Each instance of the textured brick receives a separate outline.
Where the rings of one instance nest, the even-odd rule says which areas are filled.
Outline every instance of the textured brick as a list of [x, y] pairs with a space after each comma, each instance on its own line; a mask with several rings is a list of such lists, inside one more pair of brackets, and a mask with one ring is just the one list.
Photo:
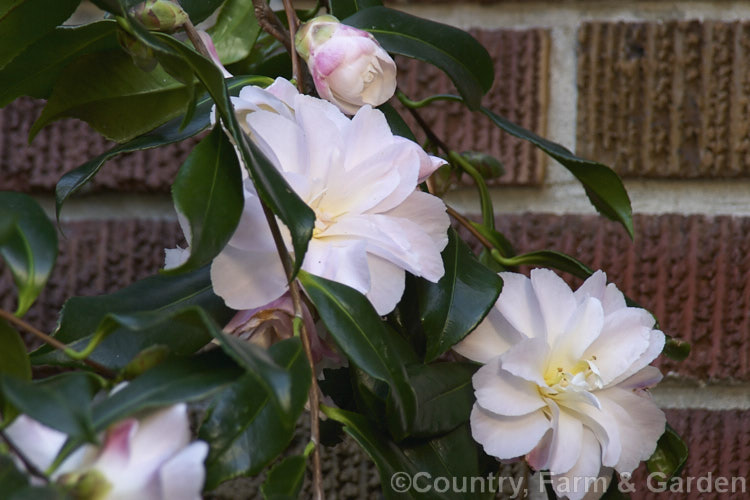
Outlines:
[[[525, 30], [475, 30], [471, 33], [485, 46], [493, 57], [495, 68], [495, 83], [483, 101], [483, 105], [528, 129], [544, 135], [546, 127], [546, 115], [548, 88], [547, 81], [549, 34], [545, 29]], [[443, 102], [421, 109], [420, 113], [430, 124], [435, 133], [457, 151], [472, 150], [481, 151], [497, 157], [506, 167], [506, 174], [494, 183], [524, 185], [533, 185], [541, 183], [544, 173], [544, 156], [529, 143], [512, 137], [496, 128], [481, 114], [472, 113], [460, 104]], [[399, 86], [411, 99], [420, 99], [435, 94], [456, 92], [452, 82], [437, 69], [423, 62], [399, 58]], [[424, 135], [410, 115], [399, 106], [403, 115], [420, 140], [424, 140]]]
[[[51, 332], [55, 326], [59, 310], [66, 299], [74, 295], [94, 295], [118, 290], [145, 276], [156, 273], [163, 265], [164, 247], [174, 247], [182, 238], [181, 231], [176, 223], [164, 221], [134, 220], [123, 221], [71, 222], [63, 225], [65, 236], [60, 236], [58, 261], [48, 284], [25, 317], [30, 323], [46, 332]], [[0, 263], [0, 306], [8, 310], [13, 310], [15, 306], [15, 290], [9, 271]]]
[[[44, 101], [22, 98], [0, 110], [0, 189], [39, 193], [52, 191], [62, 175], [115, 145], [95, 132], [86, 124], [77, 120], [64, 120], [53, 123], [41, 131], [29, 146], [27, 142], [29, 128], [41, 111]], [[90, 185], [86, 187], [86, 191], [167, 192], [179, 167], [196, 143], [195, 138], [173, 145], [119, 156], [106, 163]]]
[[[750, 416], [750, 411], [666, 410], [668, 421], [688, 444], [689, 456], [685, 467], [681, 475], [684, 489], [682, 493], [649, 491], [646, 480], [648, 473], [643, 465], [639, 468], [632, 481], [638, 491], [631, 497], [635, 499], [655, 499], [676, 498], [696, 500], [710, 499], [745, 499], [750, 495], [750, 440], [750, 429], [746, 424]], [[729, 479], [726, 487], [732, 484], [732, 478], [745, 478], [745, 491], [740, 490], [742, 482], [736, 482], [737, 489], [734, 493], [704, 492], [698, 490], [699, 485], [693, 479], [691, 491], [687, 491], [687, 478], [709, 477], [710, 473], [712, 487], [717, 476]], [[652, 483], [659, 489], [658, 477]]]
[[[634, 244], [618, 225], [597, 216], [529, 214], [498, 217], [498, 229], [509, 237], [520, 252], [550, 248], [570, 254], [592, 267], [606, 271], [610, 280], [633, 299], [651, 311], [659, 318], [662, 330], [669, 334], [690, 341], [693, 347], [690, 357], [682, 363], [664, 359], [660, 361], [661, 368], [692, 379], [723, 379], [750, 380], [750, 366], [747, 347], [750, 342], [750, 245], [750, 218], [667, 215], [635, 217], [636, 236]], [[581, 280], [570, 279], [577, 286]]]
[[692, 178], [711, 177], [747, 177], [750, 172], [750, 126], [746, 118], [750, 109], [750, 22], [672, 21], [661, 23], [584, 23], [579, 32], [578, 65], [578, 153], [613, 166], [618, 172], [627, 176]]

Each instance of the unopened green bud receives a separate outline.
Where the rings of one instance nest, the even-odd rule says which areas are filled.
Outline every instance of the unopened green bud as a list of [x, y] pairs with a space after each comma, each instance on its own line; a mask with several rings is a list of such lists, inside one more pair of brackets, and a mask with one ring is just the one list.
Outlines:
[[105, 500], [112, 488], [112, 484], [107, 479], [99, 470], [92, 469], [82, 472], [75, 472], [63, 475], [59, 478], [58, 483], [66, 488], [71, 496], [76, 500]]
[[158, 63], [156, 58], [152, 49], [139, 40], [124, 29], [120, 28], [117, 31], [117, 38], [120, 45], [131, 57], [135, 65], [144, 71], [148, 72], [154, 70]]
[[461, 153], [461, 156], [474, 166], [483, 178], [488, 179], [493, 179], [501, 177], [505, 173], [505, 169], [502, 163], [494, 157], [480, 152], [472, 151], [468, 151]]
[[338, 28], [341, 23], [337, 18], [331, 15], [322, 15], [315, 18], [300, 26], [295, 37], [295, 47], [300, 56], [307, 61], [310, 56], [311, 46], [319, 46], [332, 37], [334, 33]]
[[168, 0], [148, 0], [134, 7], [131, 11], [132, 16], [149, 30], [171, 33], [181, 28], [189, 19], [188, 14], [175, 2]]

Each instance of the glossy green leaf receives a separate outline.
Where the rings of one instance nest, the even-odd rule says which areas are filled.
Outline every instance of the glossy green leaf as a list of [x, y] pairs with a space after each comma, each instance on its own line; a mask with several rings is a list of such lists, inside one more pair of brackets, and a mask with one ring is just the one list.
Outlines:
[[8, 455], [0, 454], [0, 490], [5, 496], [9, 496], [18, 491], [28, 486], [29, 482], [28, 477], [18, 469], [13, 459]]
[[418, 411], [412, 431], [412, 435], [419, 436], [432, 436], [448, 432], [469, 421], [470, 412], [475, 401], [472, 377], [477, 369], [476, 365], [468, 363], [458, 363], [453, 362], [427, 365], [413, 365], [408, 367], [409, 378], [417, 396], [418, 404]]
[[169, 275], [194, 270], [210, 263], [217, 254], [224, 248], [235, 231], [244, 207], [241, 167], [233, 146], [221, 128], [217, 126], [211, 133], [196, 146], [180, 169], [172, 187], [172, 194], [177, 213], [186, 219], [190, 237], [190, 254], [186, 261], [177, 268], [166, 271]]
[[541, 250], [518, 255], [511, 258], [507, 259], [507, 265], [514, 266], [519, 266], [524, 265], [536, 267], [537, 266], [553, 268], [568, 273], [585, 280], [594, 273], [590, 268], [576, 259], [566, 254], [560, 252], [549, 250]]
[[[494, 494], [489, 487], [484, 491], [453, 491], [451, 487], [443, 493], [424, 486], [431, 485], [429, 478], [445, 477], [452, 481], [454, 477], [461, 484], [464, 478], [470, 483], [472, 477], [486, 476], [489, 471], [484, 456], [472, 438], [468, 425], [460, 426], [448, 434], [428, 440], [415, 440], [405, 444], [396, 444], [386, 435], [380, 432], [362, 415], [335, 408], [323, 407], [323, 412], [330, 418], [344, 425], [344, 429], [362, 448], [370, 457], [378, 468], [384, 496], [387, 500], [422, 499], [482, 499], [493, 498]], [[422, 477], [422, 482], [417, 483], [419, 490], [413, 488], [414, 484], [403, 482], [393, 477], [397, 475], [410, 480]], [[413, 486], [405, 490], [394, 490], [408, 484]]]
[[[109, 335], [94, 351], [90, 358], [106, 366], [116, 369], [122, 368], [143, 349], [155, 344], [164, 345], [174, 354], [185, 355], [195, 351], [212, 339], [203, 323], [190, 321], [158, 321], [168, 319], [176, 313], [192, 306], [199, 306], [219, 323], [224, 324], [234, 313], [225, 307], [222, 299], [213, 293], [208, 267], [194, 272], [173, 276], [158, 275], [146, 278], [112, 294], [88, 297], [73, 297], [64, 304], [54, 337], [78, 350], [82, 350], [91, 340], [97, 331], [103, 328], [115, 328]], [[70, 360], [65, 355], [46, 346], [35, 351], [31, 356], [33, 364], [71, 364]]]
[[393, 134], [406, 138], [414, 142], [418, 142], [410, 128], [399, 113], [393, 106], [386, 102], [378, 107], [379, 110], [383, 112], [388, 122], [390, 128]]
[[499, 128], [514, 136], [528, 141], [556, 160], [571, 172], [583, 186], [589, 199], [598, 212], [610, 219], [623, 225], [632, 239], [634, 234], [631, 203], [626, 190], [620, 178], [612, 169], [605, 165], [597, 162], [583, 159], [575, 155], [563, 146], [545, 139], [532, 132], [521, 127], [486, 108], [480, 110]]
[[152, 42], [166, 50], [171, 50], [185, 59], [213, 98], [219, 115], [239, 148], [243, 162], [246, 167], [262, 201], [277, 215], [290, 231], [294, 251], [293, 276], [297, 273], [303, 261], [315, 222], [315, 214], [295, 193], [278, 170], [265, 156], [258, 146], [245, 135], [233, 111], [224, 78], [214, 63], [172, 38], [161, 34], [155, 34]]
[[91, 417], [91, 399], [100, 387], [99, 379], [87, 372], [69, 372], [42, 380], [34, 383], [6, 375], [0, 375], [0, 388], [4, 397], [18, 410], [45, 425], [78, 439], [92, 441], [96, 439]]
[[671, 426], [667, 425], [664, 433], [657, 443], [657, 447], [654, 453], [646, 463], [649, 472], [661, 474], [659, 478], [666, 480], [679, 475], [683, 468], [687, 460], [689, 452], [687, 445]]
[[409, 383], [403, 363], [399, 363], [398, 348], [392, 340], [379, 316], [367, 298], [355, 290], [345, 285], [309, 274], [301, 270], [299, 278], [312, 302], [316, 307], [321, 318], [336, 343], [352, 363], [369, 375], [387, 384], [389, 388], [389, 397], [387, 402], [388, 414], [397, 416], [394, 425], [389, 419], [389, 429], [399, 440], [407, 435], [416, 414], [416, 401], [414, 392]]
[[180, 0], [179, 2], [181, 6], [188, 14], [191, 20], [194, 24], [198, 24], [208, 18], [216, 9], [220, 7], [225, 0]]
[[11, 272], [18, 291], [18, 303], [16, 315], [21, 316], [29, 309], [47, 282], [56, 261], [58, 249], [57, 235], [54, 226], [37, 202], [25, 194], [0, 191], [0, 244], [0, 255]]
[[47, 486], [36, 486], [24, 488], [14, 493], [8, 500], [75, 500], [59, 487], [49, 485]]
[[94, 52], [117, 48], [116, 32], [116, 21], [106, 20], [78, 27], [58, 27], [29, 46], [0, 71], [0, 107], [3, 107], [18, 97], [25, 95], [40, 98], [48, 98], [55, 82], [64, 67], [80, 56]]
[[[32, 373], [28, 355], [23, 340], [18, 332], [4, 320], [0, 319], [0, 374], [7, 374], [22, 380], [31, 380]], [[4, 397], [0, 393], [0, 414], [3, 422], [8, 422], [15, 418], [17, 412], [13, 405], [5, 401]], [[0, 491], [4, 491], [1, 487]]]
[[[121, 154], [142, 150], [150, 149], [184, 140], [198, 134], [210, 125], [210, 112], [213, 102], [208, 95], [204, 95], [197, 101], [193, 117], [187, 124], [183, 124], [183, 117], [176, 118], [150, 132], [135, 138], [123, 144], [118, 145], [63, 175], [56, 186], [56, 207], [58, 219], [63, 205], [68, 198], [79, 190], [94, 177], [107, 161]], [[266, 77], [246, 76], [241, 76], [228, 79], [228, 88], [231, 95], [236, 95], [242, 87], [247, 85], [264, 84], [270, 82]]]
[[373, 34], [384, 49], [390, 52], [422, 60], [435, 65], [449, 76], [471, 109], [478, 109], [483, 96], [492, 86], [494, 79], [493, 63], [487, 51], [479, 42], [466, 32], [457, 28], [425, 19], [384, 7], [375, 6], [362, 10], [344, 20], [344, 23], [367, 31]]
[[331, 14], [340, 19], [344, 19], [356, 13], [361, 10], [371, 7], [382, 6], [384, 3], [380, 0], [329, 0], [330, 10], [331, 8]]
[[260, 32], [260, 26], [255, 15], [252, 2], [244, 0], [226, 0], [219, 13], [215, 24], [207, 31], [211, 36], [220, 59], [225, 66], [243, 59], [249, 55]]
[[81, 0], [5, 0], [0, 7], [0, 68], [4, 67], [29, 45], [42, 37], [69, 18], [78, 6]]
[[247, 74], [264, 75], [270, 77], [282, 77], [288, 79], [292, 79], [292, 69], [290, 56], [283, 45], [275, 38], [266, 32], [261, 31], [249, 55], [245, 58], [237, 62], [227, 66], [227, 68], [231, 73], [238, 74]]
[[305, 457], [301, 456], [292, 456], [284, 459], [272, 468], [269, 472], [265, 481], [261, 487], [261, 491], [265, 500], [294, 500], [298, 499], [302, 488], [305, 475], [306, 465]]
[[117, 142], [123, 142], [149, 131], [181, 114], [189, 101], [191, 93], [190, 89], [170, 76], [160, 66], [150, 72], [144, 72], [133, 64], [129, 56], [121, 50], [98, 52], [84, 55], [63, 70], [41, 115], [32, 126], [29, 134], [30, 140], [45, 126], [54, 120], [71, 117], [85, 121], [104, 136]]
[[449, 242], [442, 254], [445, 271], [444, 275], [436, 284], [420, 279], [418, 295], [423, 328], [427, 338], [427, 345], [425, 357], [427, 362], [434, 360], [461, 340], [481, 322], [494, 304], [502, 288], [502, 281], [497, 274], [478, 262], [468, 245], [451, 229], [449, 233]]
[[168, 360], [129, 382], [128, 385], [93, 406], [93, 425], [96, 430], [103, 430], [113, 423], [141, 411], [170, 405], [182, 402], [189, 402], [203, 399], [231, 383], [241, 376], [243, 371], [220, 351], [215, 350], [190, 358], [177, 358]]
[[310, 369], [299, 339], [292, 338], [273, 345], [269, 350], [269, 356], [292, 375], [291, 410], [291, 419], [280, 414], [277, 406], [272, 403], [269, 394], [260, 386], [252, 374], [245, 375], [215, 397], [209, 413], [199, 430], [199, 438], [209, 443], [210, 449], [206, 462], [206, 489], [212, 489], [225, 480], [238, 476], [257, 474], [287, 447], [293, 437], [296, 421], [302, 411], [307, 400], [311, 379]]

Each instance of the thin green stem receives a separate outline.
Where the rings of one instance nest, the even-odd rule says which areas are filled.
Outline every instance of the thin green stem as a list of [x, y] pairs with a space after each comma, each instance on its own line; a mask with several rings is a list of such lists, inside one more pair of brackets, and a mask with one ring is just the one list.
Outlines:
[[410, 109], [418, 109], [426, 106], [438, 101], [463, 102], [461, 97], [449, 94], [442, 94], [434, 95], [418, 101], [410, 100], [402, 91], [397, 91], [396, 95], [400, 102], [406, 107]]
[[471, 177], [476, 184], [479, 191], [483, 223], [486, 227], [492, 230], [495, 230], [494, 219], [494, 210], [488, 189], [484, 178], [471, 163], [458, 153], [451, 150], [448, 154], [449, 161], [453, 164], [459, 167]]

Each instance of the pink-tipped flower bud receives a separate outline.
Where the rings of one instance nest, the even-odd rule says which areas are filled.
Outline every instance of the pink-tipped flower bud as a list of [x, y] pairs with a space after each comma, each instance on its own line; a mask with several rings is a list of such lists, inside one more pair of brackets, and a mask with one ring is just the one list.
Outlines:
[[132, 12], [133, 17], [149, 30], [171, 33], [181, 28], [189, 19], [189, 17], [179, 4], [170, 0], [147, 0], [133, 7]]
[[378, 106], [392, 97], [396, 88], [396, 66], [393, 60], [372, 35], [359, 29], [342, 24], [333, 16], [325, 15], [315, 18], [301, 26], [295, 38], [297, 52], [306, 60], [319, 95], [337, 106], [345, 113], [353, 115], [364, 105]]

